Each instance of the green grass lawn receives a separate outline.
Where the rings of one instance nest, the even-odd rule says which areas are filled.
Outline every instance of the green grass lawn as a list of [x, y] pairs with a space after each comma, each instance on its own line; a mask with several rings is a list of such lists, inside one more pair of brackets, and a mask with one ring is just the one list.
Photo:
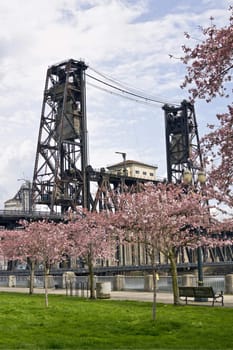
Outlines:
[[0, 349], [90, 349], [94, 350], [115, 349], [200, 349], [233, 349], [233, 308], [228, 308], [205, 306], [178, 306], [158, 304], [157, 309], [157, 319], [155, 324], [152, 320], [151, 315], [152, 304], [148, 302], [102, 300], [87, 300], [59, 295], [49, 295], [49, 308], [45, 308], [44, 295], [32, 295], [12, 293], [0, 293]]

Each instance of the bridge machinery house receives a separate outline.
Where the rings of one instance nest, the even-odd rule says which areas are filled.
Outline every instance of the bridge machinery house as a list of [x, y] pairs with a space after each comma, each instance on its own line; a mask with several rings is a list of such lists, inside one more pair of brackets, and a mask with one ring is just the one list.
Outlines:
[[155, 165], [151, 165], [132, 160], [126, 160], [121, 162], [107, 167], [108, 171], [115, 174], [120, 175], [124, 175], [128, 177], [130, 177], [148, 180], [155, 181], [156, 179], [156, 172], [158, 167]]

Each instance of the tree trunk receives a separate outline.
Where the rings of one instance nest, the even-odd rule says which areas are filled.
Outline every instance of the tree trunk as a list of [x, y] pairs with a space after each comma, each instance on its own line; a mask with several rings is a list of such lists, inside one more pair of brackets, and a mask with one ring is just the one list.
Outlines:
[[157, 284], [156, 267], [153, 263], [153, 299], [152, 314], [152, 318], [154, 322], [156, 319], [156, 313], [157, 309], [156, 307], [157, 291]]
[[91, 256], [89, 256], [88, 259], [89, 274], [90, 288], [90, 299], [95, 299], [95, 295], [94, 280], [94, 273], [93, 264]]
[[33, 294], [34, 290], [34, 284], [35, 268], [35, 262], [34, 260], [30, 260], [30, 272], [29, 287], [29, 294]]
[[179, 305], [180, 303], [179, 297], [178, 280], [177, 268], [176, 259], [174, 251], [170, 251], [168, 257], [170, 261], [171, 267], [172, 282], [173, 292], [173, 304], [175, 305]]
[[45, 267], [44, 279], [45, 295], [45, 306], [48, 307], [48, 284], [49, 268], [47, 267]]

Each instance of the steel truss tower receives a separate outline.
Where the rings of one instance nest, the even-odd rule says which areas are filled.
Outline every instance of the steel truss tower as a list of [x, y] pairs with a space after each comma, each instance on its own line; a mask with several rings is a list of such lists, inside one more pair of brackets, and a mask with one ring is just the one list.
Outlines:
[[192, 173], [192, 178], [197, 179], [197, 172], [203, 170], [203, 162], [200, 147], [199, 138], [194, 105], [184, 100], [179, 107], [164, 105], [163, 108], [165, 112], [166, 145], [167, 159], [167, 176], [169, 182], [181, 182], [185, 171], [188, 171]]
[[[43, 204], [47, 205], [52, 213], [60, 209], [62, 213], [66, 212], [70, 206], [74, 211], [78, 205], [91, 210], [104, 210], [102, 209], [114, 210], [116, 205], [116, 197], [119, 192], [126, 191], [135, 191], [139, 183], [149, 181], [147, 180], [130, 177], [125, 174], [118, 175], [106, 172], [104, 168], [99, 171], [95, 171], [88, 163], [87, 156], [87, 129], [86, 106], [86, 93], [85, 72], [87, 67], [84, 62], [71, 59], [48, 68], [46, 78], [39, 133], [32, 186], [32, 202], [35, 208], [35, 204]], [[96, 189], [96, 193], [91, 193], [92, 183]]]
[[32, 198], [33, 204], [45, 204], [49, 206], [52, 213], [57, 207], [61, 207], [61, 212], [65, 212], [69, 207], [74, 208], [78, 205], [87, 206], [88, 189], [86, 169], [87, 169], [87, 133], [86, 110], [86, 94], [85, 71], [88, 68], [84, 62], [71, 59], [49, 67], [47, 71], [39, 132], [32, 187]]
[[[203, 163], [200, 148], [199, 138], [194, 106], [194, 105], [184, 100], [179, 107], [164, 105], [163, 108], [165, 112], [166, 145], [167, 157], [167, 172], [168, 182], [179, 183], [184, 183], [184, 189], [187, 184], [187, 191], [190, 184], [194, 185], [195, 189], [197, 189], [198, 183], [198, 176], [203, 170]], [[203, 284], [202, 262], [203, 258], [201, 257], [207, 255], [207, 251], [198, 246], [197, 253], [197, 262], [198, 266], [199, 282]], [[195, 258], [191, 249], [187, 247], [181, 248], [177, 253], [180, 259], [184, 260], [184, 250], [188, 258], [189, 262], [193, 262]], [[185, 184], [185, 174], [190, 176], [190, 183]]]

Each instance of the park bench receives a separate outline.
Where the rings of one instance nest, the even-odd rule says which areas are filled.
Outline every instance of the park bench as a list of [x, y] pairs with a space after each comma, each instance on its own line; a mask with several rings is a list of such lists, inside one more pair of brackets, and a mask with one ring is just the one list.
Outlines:
[[202, 286], [196, 287], [185, 287], [181, 286], [183, 287], [179, 287], [179, 294], [180, 298], [184, 297], [187, 305], [188, 299], [189, 298], [194, 298], [194, 301], [197, 301], [201, 299], [211, 298], [212, 300], [212, 306], [214, 306], [214, 303], [217, 302], [221, 302], [222, 306], [224, 306], [223, 293], [222, 291], [218, 294], [215, 293], [212, 287], [206, 287]]

